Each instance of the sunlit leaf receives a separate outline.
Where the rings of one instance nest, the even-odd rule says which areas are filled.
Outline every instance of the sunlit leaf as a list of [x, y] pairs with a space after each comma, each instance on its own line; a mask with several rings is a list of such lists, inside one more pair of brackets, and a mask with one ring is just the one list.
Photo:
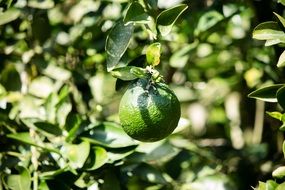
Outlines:
[[6, 24], [15, 20], [19, 17], [21, 12], [20, 11], [20, 10], [13, 8], [11, 8], [9, 9], [3, 13], [0, 13], [0, 25], [2, 25]]
[[66, 157], [70, 162], [71, 163], [69, 163], [72, 168], [82, 168], [84, 164], [88, 157], [90, 150], [90, 146], [89, 142], [85, 141], [84, 141], [79, 144], [66, 144], [62, 147], [61, 151], [62, 155]]
[[107, 60], [107, 67], [108, 71], [112, 70], [117, 64], [122, 56], [126, 50], [128, 46], [133, 33], [133, 28], [134, 30], [133, 24], [127, 24], [126, 26], [122, 20], [118, 22], [117, 22], [110, 32], [106, 40], [106, 44], [105, 48], [108, 55]]
[[115, 148], [121, 148], [135, 145], [136, 144], [123, 130], [120, 125], [113, 123], [109, 122], [105, 122], [95, 127], [89, 131], [83, 134], [82, 135], [82, 139], [89, 141], [91, 143], [98, 144], [106, 147]]
[[42, 76], [42, 77], [35, 78], [31, 83], [29, 87], [29, 93], [35, 96], [42, 98], [47, 98], [49, 95], [54, 89], [54, 84], [52, 80], [50, 78]]
[[282, 120], [282, 116], [283, 114], [279, 112], [266, 112], [267, 114], [273, 118], [274, 118], [281, 121]]
[[135, 1], [128, 7], [126, 15], [124, 18], [124, 22], [127, 23], [133, 23], [131, 22], [138, 23], [147, 23], [148, 21], [148, 15], [145, 11], [141, 4], [138, 2]]
[[112, 76], [120, 79], [126, 81], [133, 80], [137, 78], [137, 76], [132, 73], [131, 72], [131, 68], [132, 70], [133, 66], [126, 66], [124, 67], [116, 68], [111, 71]]
[[161, 44], [159, 42], [155, 42], [157, 43], [154, 43], [149, 46], [148, 47], [146, 51], [146, 59], [148, 64], [154, 66], [158, 65], [160, 62], [160, 58]]
[[168, 34], [171, 30], [175, 22], [178, 18], [188, 7], [186, 4], [180, 4], [180, 5], [170, 8], [161, 12], [157, 17], [156, 23], [159, 30], [162, 36], [164, 36]]
[[277, 85], [273, 85], [261, 88], [252, 92], [248, 95], [248, 97], [253, 98], [259, 99], [268, 102], [277, 102], [277, 99], [276, 94], [279, 89], [285, 85], [281, 84], [275, 84]]
[[283, 178], [285, 175], [285, 166], [281, 166], [277, 168], [272, 172], [272, 176], [275, 178]]
[[98, 146], [94, 146], [96, 147], [91, 148], [89, 157], [88, 158], [84, 166], [87, 170], [95, 170], [99, 168], [105, 164], [108, 160], [108, 156], [107, 151], [103, 148]]
[[54, 7], [54, 1], [50, 0], [44, 0], [40, 1], [34, 0], [29, 0], [28, 2], [28, 6], [33, 8], [44, 9], [50, 9]]
[[280, 40], [280, 42], [285, 43], [285, 34], [280, 28], [277, 22], [270, 21], [262, 23], [255, 27], [254, 31], [253, 32], [253, 37], [254, 39], [263, 40]]
[[21, 166], [17, 166], [16, 169], [18, 170], [19, 174], [14, 174], [5, 176], [4, 179], [5, 183], [9, 189], [14, 190], [26, 190], [30, 189], [31, 183], [31, 177], [29, 172], [28, 169], [25, 168]]
[[284, 67], [285, 65], [285, 51], [283, 51], [278, 60], [277, 67]]

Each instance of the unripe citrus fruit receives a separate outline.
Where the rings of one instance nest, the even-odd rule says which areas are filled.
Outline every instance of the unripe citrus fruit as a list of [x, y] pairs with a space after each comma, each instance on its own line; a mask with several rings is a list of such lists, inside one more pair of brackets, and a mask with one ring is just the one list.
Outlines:
[[172, 133], [176, 127], [178, 123], [181, 113], [180, 108], [180, 104], [175, 94], [170, 90], [166, 84], [159, 82], [150, 82], [150, 79], [139, 79], [130, 85], [124, 94], [121, 100], [119, 108], [119, 115], [120, 121], [125, 132], [130, 136], [135, 139], [140, 141], [151, 142], [160, 140], [166, 137]]

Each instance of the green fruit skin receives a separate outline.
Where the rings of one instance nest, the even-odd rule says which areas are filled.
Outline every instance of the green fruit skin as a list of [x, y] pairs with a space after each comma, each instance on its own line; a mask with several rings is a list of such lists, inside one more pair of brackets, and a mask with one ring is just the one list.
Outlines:
[[145, 142], [152, 142], [157, 141], [163, 139], [171, 134], [177, 126], [179, 120], [181, 115], [180, 105], [179, 101], [173, 91], [169, 89], [167, 85], [163, 83], [157, 83], [153, 84], [148, 88], [149, 84], [147, 79], [140, 79], [129, 86], [127, 90], [124, 94], [121, 100], [119, 108], [119, 115], [120, 121], [125, 132], [131, 137], [137, 140]]

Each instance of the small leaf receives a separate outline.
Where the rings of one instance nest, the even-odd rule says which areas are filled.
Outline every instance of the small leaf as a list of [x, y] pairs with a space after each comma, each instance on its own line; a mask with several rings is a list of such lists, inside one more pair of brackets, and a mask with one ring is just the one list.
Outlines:
[[282, 42], [281, 41], [280, 39], [269, 39], [271, 40], [266, 40], [265, 45], [266, 46], [270, 46], [275, 45]]
[[158, 41], [157, 43], [154, 43], [149, 46], [148, 47], [146, 51], [146, 58], [148, 65], [156, 66], [157, 65], [160, 63], [160, 57], [161, 45]]
[[62, 147], [61, 151], [63, 156], [65, 156], [70, 162], [70, 166], [75, 169], [79, 168], [83, 168], [82, 167], [87, 159], [90, 151], [90, 146], [89, 142], [85, 141], [83, 141], [83, 142], [77, 145], [73, 144], [67, 144]]
[[146, 70], [142, 68], [136, 67], [132, 67], [130, 71], [130, 72], [138, 78], [142, 78], [146, 76]]
[[90, 143], [97, 144], [107, 147], [112, 148], [121, 148], [136, 145], [135, 141], [132, 140], [123, 130], [119, 124], [109, 122], [105, 122], [95, 127], [89, 131], [83, 134], [82, 135], [82, 139], [83, 139], [90, 142]]
[[44, 122], [37, 122], [33, 124], [35, 125], [35, 126], [40, 129], [48, 133], [58, 136], [62, 135], [62, 130], [56, 125], [50, 123]]
[[25, 168], [21, 166], [22, 167], [18, 166], [15, 168], [18, 170], [19, 174], [15, 175], [17, 174], [8, 175], [4, 176], [4, 179], [5, 183], [9, 189], [16, 190], [27, 190], [31, 188], [31, 177], [29, 172], [28, 169]]
[[66, 125], [66, 129], [69, 131], [67, 136], [66, 138], [66, 142], [71, 142], [75, 139], [79, 128], [81, 123], [82, 123], [82, 120], [80, 116], [79, 115], [71, 114], [67, 117]]
[[277, 98], [278, 102], [283, 109], [285, 109], [285, 86], [281, 87], [279, 90], [278, 88], [277, 94]]
[[282, 167], [279, 167], [272, 172], [272, 176], [275, 178], [283, 178], [285, 175], [285, 166], [280, 166]]
[[131, 68], [132, 70], [133, 66], [124, 66], [126, 67], [122, 67], [114, 69], [111, 72], [112, 76], [120, 79], [126, 81], [133, 80], [137, 78], [137, 76], [132, 73], [131, 72]]
[[280, 22], [282, 25], [284, 29], [285, 26], [285, 19], [281, 16], [278, 14], [274, 12], [273, 12]]
[[108, 158], [107, 151], [103, 148], [98, 146], [91, 148], [90, 154], [84, 166], [87, 170], [95, 170], [99, 168], [105, 164], [108, 160]]
[[285, 51], [283, 51], [278, 60], [277, 67], [284, 67], [285, 65]]
[[266, 112], [267, 114], [273, 118], [274, 118], [281, 121], [282, 119], [282, 113], [278, 112]]
[[126, 24], [131, 23], [147, 23], [148, 21], [148, 15], [145, 11], [143, 7], [140, 3], [136, 2], [134, 2], [128, 7], [126, 15], [124, 18], [124, 21]]
[[117, 64], [129, 45], [130, 40], [132, 36], [134, 27], [133, 24], [129, 24], [125, 25], [122, 20], [118, 22], [117, 22], [115, 26], [113, 27], [106, 40], [106, 44], [105, 48], [108, 56], [107, 59], [107, 67], [108, 71], [112, 70]]
[[175, 22], [178, 18], [188, 7], [186, 4], [180, 4], [180, 5], [173, 7], [169, 9], [162, 11], [158, 16], [156, 21], [157, 25], [157, 26], [162, 36], [164, 36], [168, 34], [171, 30]]
[[20, 10], [12, 8], [9, 9], [3, 13], [0, 13], [0, 25], [3, 25], [15, 20], [19, 17], [21, 12], [20, 11]]
[[253, 32], [253, 38], [259, 40], [281, 40], [279, 41], [285, 43], [285, 34], [280, 28], [277, 22], [269, 21], [267, 22], [262, 23], [255, 27], [254, 31]]
[[253, 98], [255, 98], [263, 101], [270, 102], [277, 102], [276, 94], [279, 89], [285, 85], [281, 84], [275, 84], [277, 85], [273, 85], [261, 88], [254, 91], [249, 94], [248, 97]]

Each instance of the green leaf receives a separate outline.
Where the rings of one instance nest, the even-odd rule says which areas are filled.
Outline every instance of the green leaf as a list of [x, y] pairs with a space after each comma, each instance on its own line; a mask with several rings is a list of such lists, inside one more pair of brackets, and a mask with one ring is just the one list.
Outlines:
[[43, 172], [42, 171], [39, 175], [40, 179], [44, 180], [48, 180], [53, 179], [58, 175], [59, 175], [65, 172], [70, 170], [71, 169], [67, 166], [63, 167], [65, 168], [62, 168], [55, 170]]
[[279, 167], [272, 172], [272, 176], [275, 178], [283, 178], [285, 175], [285, 166], [280, 166], [282, 167]]
[[19, 173], [19, 174], [6, 175], [4, 178], [4, 181], [6, 185], [9, 189], [16, 190], [27, 190], [31, 188], [31, 177], [29, 172], [28, 169], [25, 168], [21, 166], [17, 166], [16, 168]]
[[285, 6], [285, 0], [278, 0], [278, 3], [280, 3]]
[[126, 81], [133, 80], [137, 78], [137, 76], [132, 73], [131, 70], [134, 67], [132, 66], [126, 66], [124, 67], [116, 68], [111, 71], [112, 76], [120, 79]]
[[134, 169], [133, 174], [133, 175], [138, 177], [144, 181], [151, 182], [151, 183], [166, 184], [167, 182], [163, 175], [163, 173], [155, 168], [147, 164], [143, 163], [138, 166], [138, 167]]
[[278, 88], [277, 95], [277, 99], [280, 106], [284, 109], [285, 109], [285, 86], [281, 87], [279, 90]]
[[66, 142], [72, 142], [76, 137], [78, 130], [79, 129], [82, 122], [82, 120], [80, 116], [79, 115], [71, 114], [67, 117], [66, 125], [66, 129], [69, 131], [67, 136], [66, 138]]
[[95, 170], [101, 167], [102, 166], [108, 161], [108, 157], [107, 152], [104, 148], [98, 146], [94, 146], [90, 151], [90, 154], [84, 166], [85, 169], [86, 167], [86, 170]]
[[40, 129], [48, 133], [58, 136], [62, 135], [62, 130], [56, 125], [50, 123], [44, 122], [37, 122], [33, 124], [35, 125], [35, 126]]
[[284, 28], [285, 26], [285, 19], [281, 16], [278, 14], [274, 12], [273, 12], [278, 19], [282, 25]]
[[[138, 146], [129, 146], [129, 147], [117, 149], [112, 149], [108, 150], [107, 155], [108, 153], [108, 159], [109, 157], [108, 163], [113, 163], [119, 160], [121, 160], [125, 158], [135, 152], [135, 148]], [[129, 158], [128, 161], [130, 161]]]
[[267, 22], [262, 23], [255, 27], [254, 31], [253, 32], [253, 38], [259, 40], [280, 40], [280, 42], [285, 43], [285, 34], [280, 28], [277, 22], [269, 21]]
[[129, 24], [125, 25], [123, 21], [121, 20], [116, 23], [116, 24], [112, 29], [108, 36], [107, 36], [105, 48], [108, 56], [107, 59], [107, 67], [108, 71], [111, 71], [118, 63], [120, 59], [126, 50], [129, 44], [130, 40], [132, 36], [134, 27], [133, 24]]
[[41, 148], [45, 150], [59, 154], [59, 151], [56, 149], [48, 147], [47, 144], [40, 144], [33, 139], [28, 132], [22, 132], [18, 133], [8, 134], [7, 137], [21, 142], [27, 144]]
[[274, 118], [281, 121], [282, 119], [282, 113], [278, 112], [266, 112], [267, 114], [273, 118]]
[[11, 8], [9, 9], [3, 13], [0, 13], [0, 25], [2, 25], [6, 24], [15, 20], [19, 17], [21, 12], [20, 11], [20, 10], [13, 8]]
[[145, 69], [138, 67], [132, 67], [130, 71], [130, 72], [138, 78], [141, 78], [146, 77], [147, 74]]
[[8, 134], [7, 137], [12, 139], [17, 140], [24, 143], [35, 146], [40, 147], [34, 140], [30, 135], [28, 132], [20, 132], [22, 133], [18, 133]]
[[178, 153], [178, 149], [176, 148], [167, 141], [157, 141], [159, 142], [149, 143], [144, 143], [139, 145], [136, 149], [139, 153], [140, 154], [135, 153], [129, 156], [128, 160], [130, 160], [136, 162], [144, 162], [148, 163], [163, 162], [169, 160], [174, 157]]
[[128, 7], [126, 15], [124, 18], [124, 21], [126, 24], [131, 23], [145, 23], [149, 22], [148, 18], [148, 14], [145, 11], [142, 5], [139, 3], [135, 1], [136, 2], [130, 3], [132, 4]]
[[205, 39], [211, 34], [217, 30], [217, 27], [221, 26], [220, 24], [225, 20], [224, 16], [219, 12], [215, 10], [212, 10], [207, 12], [200, 17], [196, 28], [195, 29], [194, 34], [200, 37], [201, 38]]
[[80, 168], [82, 168], [84, 164], [88, 157], [90, 150], [90, 146], [89, 142], [85, 141], [82, 142], [82, 143], [75, 145], [77, 144], [66, 144], [62, 147], [61, 151], [62, 155], [66, 157], [70, 162], [70, 166], [75, 169]]
[[278, 60], [277, 67], [284, 67], [285, 65], [285, 51], [283, 51]]
[[284, 190], [285, 188], [285, 182], [284, 182], [279, 185], [278, 186], [275, 190]]
[[136, 145], [135, 141], [132, 140], [123, 130], [119, 124], [109, 122], [105, 122], [95, 127], [89, 131], [83, 134], [82, 135], [82, 139], [89, 141], [90, 143], [97, 144], [107, 147], [112, 148], [121, 148]]
[[275, 181], [271, 180], [267, 180], [266, 183], [266, 190], [275, 190], [278, 185]]
[[158, 0], [147, 0], [148, 4], [154, 9], [157, 9]]
[[259, 181], [258, 187], [259, 188], [255, 190], [267, 190], [266, 187], [266, 183]]
[[270, 102], [277, 102], [277, 99], [276, 94], [279, 89], [285, 85], [282, 84], [277, 84], [273, 85], [261, 88], [254, 91], [249, 94], [248, 97], [253, 98], [255, 98], [263, 101]]
[[178, 18], [188, 7], [186, 4], [181, 4], [179, 5], [163, 11], [158, 15], [156, 22], [158, 29], [160, 32], [162, 36], [166, 36], [171, 30], [175, 22]]
[[42, 9], [50, 9], [54, 7], [54, 1], [50, 0], [43, 0], [39, 1], [35, 0], [29, 0], [28, 2], [28, 6], [33, 8]]
[[48, 77], [42, 76], [34, 79], [31, 83], [29, 87], [29, 93], [37, 97], [43, 98], [47, 98], [49, 95], [49, 94], [53, 92], [55, 85], [54, 87], [54, 82]]
[[154, 43], [149, 46], [148, 47], [146, 51], [146, 58], [148, 65], [156, 66], [157, 65], [160, 63], [160, 58], [161, 44], [159, 42], [155, 42], [157, 43]]

